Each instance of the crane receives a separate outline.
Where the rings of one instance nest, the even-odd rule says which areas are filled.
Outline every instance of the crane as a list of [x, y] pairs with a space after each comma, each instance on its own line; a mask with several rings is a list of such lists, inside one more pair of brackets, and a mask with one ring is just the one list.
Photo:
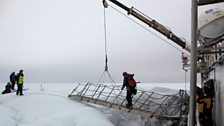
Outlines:
[[[184, 49], [189, 52], [191, 52], [190, 45], [189, 45], [183, 40], [179, 37], [173, 33], [172, 32], [172, 31], [168, 29], [161, 24], [154, 20], [149, 19], [149, 18], [135, 10], [134, 9], [133, 7], [129, 8], [123, 4], [116, 0], [108, 0], [109, 1], [113, 3], [123, 9], [128, 12], [128, 15], [131, 15], [148, 25], [150, 27], [154, 29], [159, 32], [165, 36], [169, 39], [171, 40]], [[105, 8], [109, 7], [108, 6], [108, 4], [107, 0], [103, 0], [104, 1], [102, 1]]]

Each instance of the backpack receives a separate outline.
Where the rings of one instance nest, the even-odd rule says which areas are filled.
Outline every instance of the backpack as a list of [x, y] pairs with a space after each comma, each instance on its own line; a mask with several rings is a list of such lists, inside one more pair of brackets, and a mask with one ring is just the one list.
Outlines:
[[128, 83], [130, 87], [131, 86], [135, 87], [136, 86], [136, 82], [134, 78], [132, 77], [135, 75], [131, 75], [128, 79]]

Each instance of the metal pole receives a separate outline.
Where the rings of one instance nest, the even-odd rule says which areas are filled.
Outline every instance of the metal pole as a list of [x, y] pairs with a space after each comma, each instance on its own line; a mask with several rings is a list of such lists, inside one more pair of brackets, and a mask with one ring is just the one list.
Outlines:
[[201, 87], [204, 87], [203, 82], [205, 81], [203, 76], [205, 75], [202, 73], [201, 74]]
[[190, 103], [189, 120], [189, 126], [195, 126], [195, 116], [196, 110], [195, 112], [196, 107], [195, 96], [196, 96], [196, 92], [197, 74], [197, 17], [198, 19], [197, 15], [198, 11], [197, 6], [197, 0], [192, 0], [191, 13], [191, 66], [190, 86]]

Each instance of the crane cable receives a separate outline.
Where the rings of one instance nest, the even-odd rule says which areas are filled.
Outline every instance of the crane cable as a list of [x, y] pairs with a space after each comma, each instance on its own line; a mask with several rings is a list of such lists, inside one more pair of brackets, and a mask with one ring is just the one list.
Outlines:
[[[115, 83], [115, 82], [111, 76], [108, 70], [108, 66], [107, 62], [108, 64], [107, 50], [107, 34], [106, 30], [107, 32], [106, 21], [106, 12], [104, 7], [104, 34], [105, 48], [105, 67], [103, 72], [98, 82], [98, 85], [101, 81], [101, 80], [105, 78], [105, 73], [108, 75], [110, 83], [116, 84]], [[104, 79], [103, 82], [104, 84]]]
[[108, 71], [108, 67], [107, 62], [108, 61], [107, 54], [107, 33], [106, 20], [106, 12], [104, 7], [104, 34], [105, 38], [104, 36], [105, 42], [105, 71]]
[[[116, 11], [125, 17], [129, 19], [138, 25], [152, 34], [159, 38], [163, 41], [167, 43], [167, 44], [171, 46], [183, 54], [185, 54], [189, 56], [189, 54], [188, 54], [184, 51], [183, 51], [172, 44], [170, 43], [166, 40], [157, 34], [153, 32], [138, 22], [126, 15], [114, 7], [108, 4], [108, 6], [109, 6]], [[185, 69], [184, 68], [185, 72], [185, 92], [187, 89], [186, 85], [187, 87], [187, 79], [186, 81], [187, 77], [187, 71], [189, 70]], [[148, 18], [152, 20], [152, 19], [140, 11], [134, 8], [134, 9], [142, 14]], [[186, 42], [189, 44], [187, 41]]]
[[126, 15], [114, 7], [108, 4], [108, 6], [109, 6], [113, 9], [119, 13], [132, 21], [141, 27], [154, 35], [159, 38], [163, 41], [167, 43], [167, 44], [171, 46], [180, 52], [185, 54], [188, 55], [190, 55], [180, 49], [173, 45], [163, 38], [155, 33], [151, 31], [147, 28], [138, 22]]
[[185, 91], [187, 91], [187, 70], [185, 70]]

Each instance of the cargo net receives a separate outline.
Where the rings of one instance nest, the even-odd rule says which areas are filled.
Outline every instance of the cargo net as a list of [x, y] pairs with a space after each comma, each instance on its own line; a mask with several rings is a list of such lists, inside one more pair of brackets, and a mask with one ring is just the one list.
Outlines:
[[189, 96], [187, 95], [186, 91], [182, 90], [180, 90], [177, 94], [171, 95], [163, 95], [158, 93], [147, 91], [142, 91], [138, 90], [136, 95], [133, 95], [132, 100], [133, 105], [131, 108], [127, 108], [126, 105], [126, 90], [121, 90], [121, 84], [120, 86], [116, 85], [98, 84], [94, 84], [89, 82], [86, 84], [78, 84], [77, 86], [68, 96], [73, 99], [81, 101], [89, 102], [95, 104], [102, 105], [107, 107], [125, 111], [137, 114], [139, 114], [145, 117], [156, 117], [162, 119], [169, 120], [176, 119], [180, 120], [183, 115], [187, 115], [188, 111]]

